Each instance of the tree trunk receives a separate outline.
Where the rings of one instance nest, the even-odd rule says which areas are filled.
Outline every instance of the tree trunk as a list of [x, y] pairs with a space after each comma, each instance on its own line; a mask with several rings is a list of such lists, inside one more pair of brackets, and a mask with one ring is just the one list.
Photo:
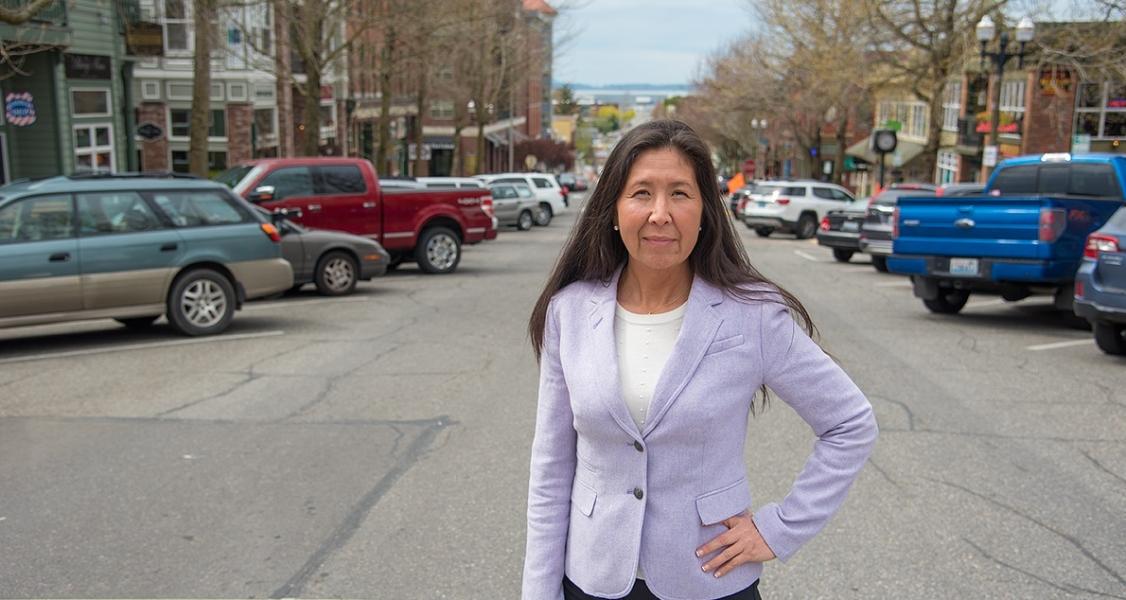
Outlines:
[[193, 4], [194, 12], [193, 17], [195, 49], [194, 53], [192, 109], [190, 117], [189, 168], [191, 173], [201, 177], [209, 177], [208, 142], [210, 108], [210, 89], [211, 85], [210, 64], [212, 33], [213, 0], [196, 0]]
[[417, 177], [423, 175], [426, 165], [427, 160], [424, 159], [424, 137], [423, 124], [426, 107], [427, 89], [427, 66], [423, 60], [418, 73], [419, 80], [416, 100], [417, 112], [416, 125], [414, 133], [414, 140], [416, 156], [413, 175]]
[[476, 108], [477, 125], [476, 148], [477, 156], [474, 174], [480, 174], [485, 172], [485, 140], [484, 133], [486, 112], [484, 108]]
[[302, 50], [305, 67], [306, 81], [304, 87], [304, 103], [302, 120], [305, 126], [301, 153], [305, 156], [316, 156], [320, 155], [322, 59], [325, 53], [323, 32], [321, 28], [324, 22], [320, 15], [315, 14], [319, 7], [317, 3], [305, 2], [305, 42]]
[[277, 129], [278, 157], [292, 157], [295, 153], [292, 69], [291, 56], [289, 0], [274, 0], [275, 71], [276, 75], [277, 114], [278, 125]]
[[387, 175], [392, 172], [388, 163], [390, 155], [390, 127], [392, 96], [392, 64], [394, 57], [395, 34], [392, 28], [385, 28], [384, 43], [381, 49], [380, 72], [379, 78], [380, 84], [379, 90], [380, 96], [379, 141], [377, 148], [375, 163], [377, 171], [382, 175]]
[[947, 82], [948, 73], [943, 68], [935, 72], [935, 78], [930, 84], [929, 119], [927, 135], [927, 141], [921, 154], [917, 160], [922, 160], [922, 171], [927, 174], [923, 180], [936, 181], [936, 167], [937, 153], [940, 146], [943, 121], [943, 114], [942, 101], [944, 88]]

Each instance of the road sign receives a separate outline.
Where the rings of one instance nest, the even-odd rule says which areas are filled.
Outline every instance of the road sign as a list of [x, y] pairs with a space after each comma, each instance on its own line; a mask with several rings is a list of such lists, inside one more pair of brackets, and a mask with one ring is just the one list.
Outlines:
[[982, 165], [986, 167], [992, 167], [996, 166], [998, 159], [998, 146], [994, 145], [989, 145], [984, 147], [982, 161]]

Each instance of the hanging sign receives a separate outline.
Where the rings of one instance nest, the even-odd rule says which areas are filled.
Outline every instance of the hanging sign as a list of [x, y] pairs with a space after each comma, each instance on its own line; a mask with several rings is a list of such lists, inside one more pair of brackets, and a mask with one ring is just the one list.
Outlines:
[[158, 125], [150, 122], [146, 122], [139, 125], [137, 129], [137, 133], [143, 140], [150, 141], [155, 141], [161, 139], [164, 134], [163, 129]]
[[34, 124], [36, 120], [36, 113], [32, 94], [28, 92], [14, 92], [8, 93], [5, 97], [5, 117], [7, 122], [12, 125], [22, 127]]
[[68, 78], [73, 79], [98, 80], [108, 80], [112, 78], [112, 69], [110, 57], [101, 55], [73, 54], [64, 54], [65, 73]]

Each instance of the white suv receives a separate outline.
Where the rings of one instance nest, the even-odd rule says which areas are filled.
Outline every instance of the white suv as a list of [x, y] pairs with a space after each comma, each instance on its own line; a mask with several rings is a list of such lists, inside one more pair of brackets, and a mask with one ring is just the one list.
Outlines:
[[837, 185], [812, 181], [779, 181], [757, 184], [753, 198], [746, 202], [741, 218], [748, 228], [754, 229], [759, 236], [766, 237], [775, 231], [793, 232], [799, 239], [808, 239], [815, 235], [819, 224], [829, 211], [846, 208], [857, 201], [847, 189]]
[[476, 177], [489, 185], [504, 183], [521, 183], [527, 185], [535, 194], [540, 203], [540, 209], [535, 216], [535, 224], [539, 226], [545, 226], [550, 223], [554, 215], [560, 214], [566, 211], [566, 205], [563, 192], [553, 176], [542, 173], [505, 173], [503, 174], [493, 174], [477, 175]]

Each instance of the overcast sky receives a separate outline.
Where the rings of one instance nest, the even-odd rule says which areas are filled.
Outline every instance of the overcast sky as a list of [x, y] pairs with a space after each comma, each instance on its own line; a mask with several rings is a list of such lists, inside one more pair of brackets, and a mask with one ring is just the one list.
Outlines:
[[554, 79], [558, 82], [577, 82], [593, 84], [626, 83], [690, 83], [701, 59], [750, 28], [751, 15], [744, 0], [577, 0], [577, 8], [568, 11], [566, 2], [561, 3], [564, 10], [556, 24], [557, 37], [573, 38], [563, 43], [554, 65]]

